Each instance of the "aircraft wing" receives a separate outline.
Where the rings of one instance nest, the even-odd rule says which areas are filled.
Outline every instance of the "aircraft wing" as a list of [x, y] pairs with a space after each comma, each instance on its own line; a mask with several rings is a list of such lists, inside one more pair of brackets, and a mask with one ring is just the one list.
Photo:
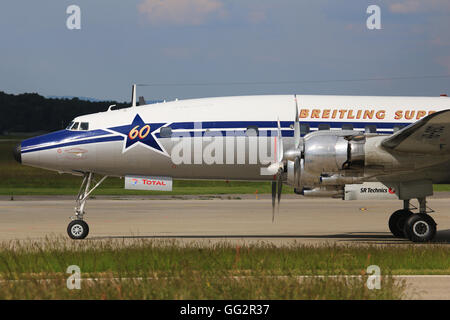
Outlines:
[[444, 154], [450, 154], [450, 110], [444, 110], [432, 114], [400, 130], [382, 141], [382, 146], [389, 149], [401, 152], [421, 153]]

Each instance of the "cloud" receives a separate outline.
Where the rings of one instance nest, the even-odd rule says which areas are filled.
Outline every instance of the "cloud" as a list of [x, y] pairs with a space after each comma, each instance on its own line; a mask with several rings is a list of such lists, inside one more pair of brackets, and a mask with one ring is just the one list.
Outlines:
[[226, 14], [223, 4], [220, 0], [144, 0], [138, 7], [139, 12], [145, 16], [151, 24], [158, 25], [200, 25], [204, 24], [210, 20], [216, 18], [223, 18]]
[[389, 0], [388, 8], [391, 12], [401, 14], [408, 14], [428, 12], [438, 11], [442, 11], [446, 12], [450, 11], [450, 1], [448, 0]]

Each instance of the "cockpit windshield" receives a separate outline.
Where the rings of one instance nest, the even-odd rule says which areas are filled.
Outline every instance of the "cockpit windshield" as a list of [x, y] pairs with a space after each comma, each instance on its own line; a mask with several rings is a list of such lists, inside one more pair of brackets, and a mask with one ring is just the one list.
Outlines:
[[87, 122], [77, 122], [71, 121], [67, 127], [65, 128], [68, 130], [86, 131], [90, 130], [89, 129], [89, 123]]

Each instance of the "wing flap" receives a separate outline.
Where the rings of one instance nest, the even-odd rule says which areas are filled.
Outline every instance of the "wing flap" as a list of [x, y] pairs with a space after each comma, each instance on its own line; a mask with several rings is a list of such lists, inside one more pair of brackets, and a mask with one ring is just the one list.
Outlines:
[[444, 154], [450, 153], [450, 110], [444, 110], [432, 114], [412, 124], [388, 137], [381, 143], [383, 147], [401, 152], [421, 153]]

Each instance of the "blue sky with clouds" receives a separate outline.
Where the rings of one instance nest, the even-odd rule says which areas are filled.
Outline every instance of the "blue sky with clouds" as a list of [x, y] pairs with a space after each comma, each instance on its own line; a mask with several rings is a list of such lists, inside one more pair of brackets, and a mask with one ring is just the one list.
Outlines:
[[[129, 100], [131, 83], [206, 83], [229, 82], [267, 82], [401, 77], [450, 74], [450, 0], [386, 0], [382, 1], [350, 0], [130, 0], [27, 1], [21, 0], [2, 0], [0, 8], [0, 90], [10, 93], [35, 92], [45, 95], [85, 96], [104, 99]], [[164, 86], [139, 88], [139, 94], [149, 99], [169, 99], [228, 95], [293, 93], [306, 94], [432, 95], [450, 92], [450, 78], [428, 79], [345, 82], [326, 82], [275, 84], [196, 86]], [[67, 30], [66, 25], [66, 9], [71, 3], [81, 7], [81, 30]], [[370, 30], [366, 29], [367, 7], [372, 4], [380, 5], [382, 30]]]

